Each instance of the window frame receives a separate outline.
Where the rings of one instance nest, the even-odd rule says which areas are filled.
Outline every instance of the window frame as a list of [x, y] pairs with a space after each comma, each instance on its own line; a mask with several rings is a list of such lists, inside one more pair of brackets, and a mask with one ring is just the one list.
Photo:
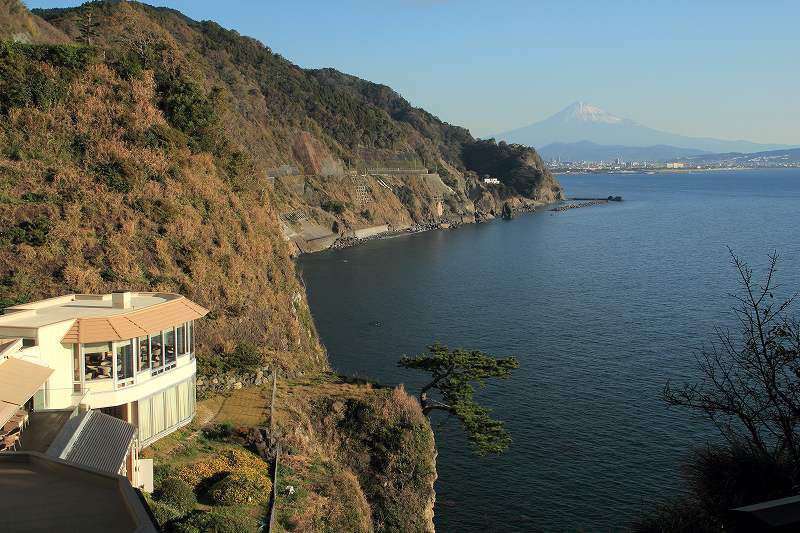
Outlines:
[[[159, 331], [156, 336], [154, 333], [148, 334], [148, 342], [150, 358], [150, 365], [151, 375], [157, 375], [164, 371], [165, 363], [165, 358], [163, 336], [163, 331]], [[160, 364], [155, 367], [155, 358], [153, 348], [153, 338], [157, 336], [160, 340]]]
[[[108, 342], [90, 343], [81, 343], [80, 347], [82, 366], [84, 372], [83, 377], [85, 383], [107, 383], [106, 380], [111, 379], [113, 383], [115, 379], [115, 368], [116, 360], [113, 343], [109, 341]], [[100, 345], [105, 343], [111, 355], [111, 363], [110, 374], [106, 377], [99, 378], [97, 377], [88, 379], [85, 374], [88, 368], [86, 361], [87, 354], [86, 347], [89, 345]], [[92, 351], [87, 353], [100, 353]]]
[[[151, 369], [151, 356], [149, 335], [145, 335], [136, 337], [135, 350], [137, 373], [142, 373]], [[142, 366], [142, 358], [141, 351], [142, 343], [143, 341], [147, 350], [146, 361], [146, 366]]]
[[[134, 346], [138, 339], [129, 339], [122, 341], [115, 341], [113, 344], [113, 365], [115, 384], [117, 388], [128, 386], [135, 383], [136, 369], [137, 362], [135, 356], [135, 351]], [[120, 363], [118, 350], [122, 347], [124, 347], [127, 342], [131, 350], [130, 358], [131, 356], [131, 375], [126, 377], [121, 377], [119, 374]]]
[[186, 355], [189, 353], [187, 341], [187, 323], [185, 322], [175, 327], [176, 341], [176, 356], [179, 357]]

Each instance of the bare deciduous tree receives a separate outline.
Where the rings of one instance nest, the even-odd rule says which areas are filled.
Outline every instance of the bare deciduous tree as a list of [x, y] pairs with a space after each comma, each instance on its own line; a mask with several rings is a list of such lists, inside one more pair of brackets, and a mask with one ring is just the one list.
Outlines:
[[797, 294], [783, 300], [776, 299], [775, 294], [780, 287], [775, 279], [779, 257], [776, 252], [770, 255], [767, 272], [761, 282], [754, 280], [753, 269], [730, 250], [732, 263], [739, 274], [739, 290], [730, 296], [736, 301], [731, 308], [738, 321], [737, 330], [716, 328], [714, 342], [696, 356], [703, 378], [700, 382], [676, 387], [668, 382], [663, 392], [668, 405], [688, 407], [704, 413], [715, 425], [729, 442], [747, 445], [755, 451], [776, 458], [785, 457], [800, 466], [800, 436], [796, 430], [800, 417], [800, 323], [789, 314]]

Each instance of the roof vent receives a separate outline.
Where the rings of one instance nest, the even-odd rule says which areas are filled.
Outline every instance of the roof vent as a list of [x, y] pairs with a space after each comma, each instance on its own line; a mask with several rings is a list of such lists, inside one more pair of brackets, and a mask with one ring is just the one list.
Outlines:
[[131, 292], [127, 291], [116, 291], [112, 293], [112, 308], [117, 309], [131, 309]]

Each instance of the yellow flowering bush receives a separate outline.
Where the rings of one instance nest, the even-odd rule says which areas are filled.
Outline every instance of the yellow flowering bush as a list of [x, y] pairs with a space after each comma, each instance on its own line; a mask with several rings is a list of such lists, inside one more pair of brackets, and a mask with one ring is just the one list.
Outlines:
[[214, 479], [224, 478], [233, 473], [250, 471], [262, 473], [268, 482], [268, 464], [255, 454], [239, 448], [226, 448], [219, 451], [215, 457], [211, 457], [179, 467], [175, 470], [175, 475], [188, 483], [197, 490], [199, 485]]
[[271, 482], [265, 471], [248, 468], [232, 473], [212, 486], [209, 495], [216, 504], [223, 505], [235, 505], [239, 504], [252, 505], [267, 503], [272, 487]]

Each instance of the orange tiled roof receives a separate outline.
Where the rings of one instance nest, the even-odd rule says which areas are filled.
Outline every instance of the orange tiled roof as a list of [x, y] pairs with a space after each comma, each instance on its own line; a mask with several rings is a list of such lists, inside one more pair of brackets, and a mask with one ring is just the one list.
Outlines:
[[207, 314], [208, 310], [184, 297], [175, 299], [141, 309], [133, 310], [127, 313], [102, 317], [78, 318], [64, 336], [61, 342], [69, 344], [124, 340], [133, 338], [162, 330], [167, 327], [203, 317]]

